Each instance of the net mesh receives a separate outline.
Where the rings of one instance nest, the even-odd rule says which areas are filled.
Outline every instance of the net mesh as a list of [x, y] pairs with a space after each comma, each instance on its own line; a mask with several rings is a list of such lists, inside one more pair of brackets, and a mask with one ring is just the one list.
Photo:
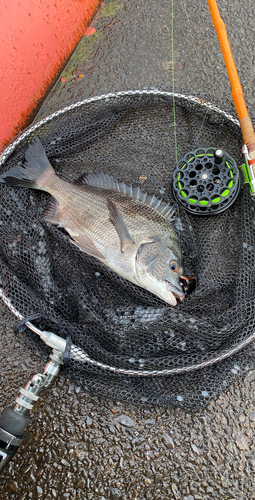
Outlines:
[[[169, 406], [195, 407], [203, 403], [228, 384], [231, 378], [249, 364], [253, 347], [246, 348], [234, 356], [207, 367], [186, 373], [185, 368], [217, 359], [233, 350], [253, 334], [255, 312], [254, 247], [254, 209], [248, 188], [244, 187], [234, 205], [222, 214], [203, 218], [189, 214], [178, 207], [175, 221], [180, 233], [185, 275], [196, 277], [196, 290], [175, 307], [169, 306], [150, 293], [121, 278], [94, 258], [81, 252], [71, 244], [69, 235], [63, 230], [44, 221], [43, 214], [51, 198], [48, 194], [29, 189], [0, 185], [0, 285], [5, 295], [24, 317], [35, 313], [54, 316], [59, 326], [47, 319], [39, 321], [38, 327], [66, 336], [70, 335], [73, 343], [80, 347], [94, 360], [121, 369], [154, 371], [181, 369], [183, 373], [165, 376], [136, 377], [107, 372], [97, 367], [72, 361], [63, 370], [86, 390], [119, 400]], [[176, 146], [174, 136], [173, 97], [165, 91], [125, 93], [89, 100], [52, 116], [27, 130], [2, 157], [1, 173], [23, 161], [31, 137], [38, 135], [51, 163], [58, 175], [73, 182], [86, 173], [103, 172], [127, 184], [140, 185], [143, 190], [176, 205], [172, 191], [172, 177], [175, 166]], [[221, 147], [240, 164], [241, 135], [239, 127], [226, 115], [198, 101], [175, 95], [175, 109], [178, 159], [197, 148]], [[26, 331], [32, 347], [41, 356], [46, 356], [50, 350], [32, 332]]]

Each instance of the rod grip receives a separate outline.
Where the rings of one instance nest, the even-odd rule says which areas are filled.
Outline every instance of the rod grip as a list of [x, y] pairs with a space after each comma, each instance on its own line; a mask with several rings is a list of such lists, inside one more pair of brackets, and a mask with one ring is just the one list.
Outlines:
[[240, 119], [240, 125], [242, 133], [244, 144], [247, 144], [248, 149], [250, 154], [250, 152], [255, 150], [255, 135], [253, 127], [251, 120], [249, 116], [244, 116], [244, 117]]
[[0, 426], [2, 429], [15, 436], [20, 437], [22, 436], [26, 428], [29, 423], [29, 418], [28, 416], [19, 414], [20, 413], [15, 412], [13, 408], [9, 406], [5, 409], [0, 417]]
[[0, 418], [0, 474], [8, 464], [13, 458], [23, 440], [23, 434], [29, 422], [29, 418], [25, 415], [20, 414], [16, 412], [12, 407], [7, 407], [4, 411]]

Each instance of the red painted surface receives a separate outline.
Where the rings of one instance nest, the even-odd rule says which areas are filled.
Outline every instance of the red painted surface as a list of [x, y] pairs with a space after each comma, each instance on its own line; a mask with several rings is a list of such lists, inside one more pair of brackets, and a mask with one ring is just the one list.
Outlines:
[[38, 101], [45, 93], [68, 57], [84, 34], [93, 15], [100, 3], [100, 0], [1, 0], [0, 11], [0, 116], [0, 150], [21, 130]]

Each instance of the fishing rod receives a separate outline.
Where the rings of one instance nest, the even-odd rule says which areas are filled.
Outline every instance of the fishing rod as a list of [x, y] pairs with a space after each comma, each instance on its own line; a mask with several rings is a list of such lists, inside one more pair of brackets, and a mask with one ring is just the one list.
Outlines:
[[243, 144], [242, 152], [244, 153], [245, 165], [242, 169], [246, 182], [249, 182], [251, 195], [255, 197], [255, 132], [246, 106], [240, 81], [229, 42], [225, 25], [220, 15], [216, 0], [208, 0], [209, 7], [214, 26], [217, 33], [221, 48], [225, 63], [228, 73], [232, 89], [232, 96], [238, 116], [242, 133], [244, 146]]

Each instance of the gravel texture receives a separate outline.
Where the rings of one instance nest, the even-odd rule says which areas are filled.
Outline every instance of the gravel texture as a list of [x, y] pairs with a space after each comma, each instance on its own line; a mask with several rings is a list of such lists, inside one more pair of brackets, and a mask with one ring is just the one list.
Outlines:
[[[255, 452], [255, 367], [242, 379], [237, 377], [230, 387], [200, 412], [188, 413], [178, 410], [127, 406], [116, 401], [104, 400], [84, 393], [67, 379], [63, 371], [53, 386], [45, 390], [32, 415], [23, 445], [13, 461], [3, 473], [0, 479], [1, 500], [51, 499], [106, 499], [117, 500], [140, 499], [212, 500], [233, 499], [255, 500]], [[92, 24], [96, 30], [94, 34], [84, 38], [39, 113], [38, 119], [72, 102], [111, 91], [145, 87], [172, 88], [171, 17], [171, 2], [167, 0], [114, 0], [106, 3]], [[174, 40], [175, 90], [202, 96], [234, 114], [230, 86], [206, 1], [174, 0]], [[8, 404], [13, 404], [20, 386], [24, 386], [31, 375], [43, 369], [42, 360], [36, 358], [25, 336], [13, 334], [14, 316], [1, 304], [0, 311], [1, 385], [0, 398], [0, 412]], [[219, 0], [218, 4], [229, 34], [230, 41], [242, 83], [248, 108], [252, 116], [255, 101], [254, 80], [254, 54], [255, 42], [252, 18], [248, 13], [252, 6], [252, 1]]]

